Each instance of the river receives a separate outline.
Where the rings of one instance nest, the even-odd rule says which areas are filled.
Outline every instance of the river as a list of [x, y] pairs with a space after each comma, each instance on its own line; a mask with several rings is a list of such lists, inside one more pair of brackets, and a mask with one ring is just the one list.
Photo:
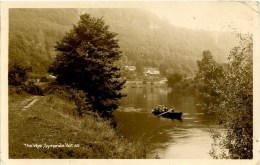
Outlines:
[[[170, 88], [165, 87], [156, 87], [152, 85], [147, 85], [140, 87], [134, 87], [128, 84], [124, 90], [128, 97], [121, 99], [119, 109], [114, 114], [116, 119], [119, 131], [125, 136], [137, 140], [141, 138], [150, 144], [156, 146], [157, 151], [160, 158], [167, 159], [211, 159], [209, 152], [211, 148], [212, 140], [208, 131], [211, 128], [215, 127], [215, 117], [204, 113], [199, 106], [203, 101], [199, 97], [192, 93], [186, 94], [174, 91]], [[182, 120], [173, 120], [156, 117], [151, 113], [153, 108], [158, 104], [165, 105], [169, 107], [174, 106], [177, 111], [182, 111], [183, 113]]]

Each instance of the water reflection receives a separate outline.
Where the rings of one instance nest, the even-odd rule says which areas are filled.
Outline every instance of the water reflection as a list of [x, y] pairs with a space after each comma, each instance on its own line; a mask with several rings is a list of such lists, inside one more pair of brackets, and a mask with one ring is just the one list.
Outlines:
[[177, 131], [172, 134], [173, 139], [177, 139], [176, 140], [169, 143], [165, 150], [160, 153], [160, 157], [163, 158], [168, 158], [185, 159], [189, 158], [196, 159], [211, 159], [210, 155], [209, 154], [209, 148], [212, 142], [212, 140], [209, 135], [209, 133], [202, 129], [199, 129], [193, 128], [191, 129], [185, 129], [185, 131], [181, 132], [177, 132]]
[[[115, 114], [115, 118], [117, 122], [119, 131], [129, 138], [137, 139], [141, 137], [144, 138], [152, 144], [158, 146], [159, 154], [162, 158], [210, 158], [208, 152], [211, 146], [211, 140], [207, 131], [210, 127], [214, 127], [215, 123], [215, 117], [206, 114], [196, 105], [202, 102], [197, 96], [192, 94], [186, 95], [176, 92], [175, 92], [168, 88], [154, 88], [150, 87], [142, 88], [133, 88], [129, 87], [125, 89], [128, 96], [121, 100], [121, 105], [119, 109]], [[158, 104], [162, 104], [168, 106], [168, 107], [173, 106], [179, 111], [183, 112], [182, 120], [172, 120], [156, 117], [151, 113], [152, 109]], [[189, 152], [197, 150], [192, 154]]]

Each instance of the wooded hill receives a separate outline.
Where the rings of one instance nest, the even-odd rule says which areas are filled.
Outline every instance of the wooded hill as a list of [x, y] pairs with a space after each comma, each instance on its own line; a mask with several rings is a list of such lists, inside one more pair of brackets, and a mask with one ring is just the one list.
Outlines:
[[144, 67], [158, 67], [163, 74], [167, 74], [176, 72], [184, 74], [193, 75], [197, 69], [197, 65], [196, 61], [202, 58], [202, 54], [203, 50], [211, 50], [215, 60], [222, 63], [226, 58], [230, 50], [236, 43], [233, 34], [208, 31], [186, 29], [174, 26], [169, 22], [148, 11], [139, 9], [10, 9], [9, 16], [10, 21], [9, 28], [9, 65], [16, 63], [32, 66], [35, 73], [46, 73], [49, 66], [55, 54], [54, 48], [55, 42], [60, 40], [64, 36], [65, 32], [70, 30], [77, 21], [80, 14], [87, 12], [94, 17], [102, 17], [109, 26], [111, 31], [118, 33], [119, 42], [122, 50], [123, 56], [120, 65], [138, 65]]
[[54, 47], [55, 42], [59, 40], [64, 36], [65, 32], [71, 29], [78, 18], [77, 10], [59, 9], [10, 9], [9, 12], [9, 67], [14, 63], [22, 64], [26, 66], [32, 66], [34, 72], [44, 73], [47, 72], [49, 66], [55, 54]]

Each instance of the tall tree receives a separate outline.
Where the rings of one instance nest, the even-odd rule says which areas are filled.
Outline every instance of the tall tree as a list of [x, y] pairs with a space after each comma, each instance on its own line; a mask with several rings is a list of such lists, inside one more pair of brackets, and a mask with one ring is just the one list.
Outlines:
[[78, 24], [74, 26], [72, 30], [64, 36], [62, 40], [56, 44], [55, 48], [58, 53], [54, 61], [49, 70], [51, 72], [57, 77], [57, 82], [62, 85], [67, 85], [85, 92], [91, 106], [92, 106], [93, 110], [98, 112], [103, 116], [111, 115], [118, 105], [118, 100], [124, 95], [119, 91], [122, 89], [125, 82], [121, 77], [120, 69], [114, 63], [119, 60], [121, 56], [120, 48], [118, 44], [118, 40], [116, 38], [117, 34], [109, 31], [109, 26], [106, 26], [102, 18], [93, 18], [88, 14], [84, 14], [80, 16]]
[[[253, 57], [253, 44], [252, 35], [247, 35], [243, 36], [239, 36], [241, 40], [239, 45], [233, 48], [228, 58], [229, 62], [222, 67], [221, 74], [218, 74], [217, 65], [213, 66], [211, 62], [207, 64], [207, 70], [201, 70], [203, 65], [199, 63], [200, 73], [212, 73], [210, 74], [202, 74], [205, 85], [210, 91], [204, 93], [209, 102], [205, 108], [208, 110], [213, 111], [218, 115], [220, 123], [224, 129], [222, 130], [214, 130], [212, 136], [214, 140], [213, 148], [211, 151], [211, 155], [216, 158], [248, 159], [253, 158]], [[223, 149], [220, 153], [216, 147]]]
[[182, 78], [182, 74], [178, 73], [175, 73], [171, 74], [171, 75], [167, 77], [168, 81], [168, 85], [170, 85], [170, 86], [182, 81], [183, 77]]
[[28, 72], [31, 71], [31, 67], [26, 67], [22, 65], [17, 64], [13, 64], [15, 65], [10, 66], [8, 73], [8, 81], [9, 85], [16, 85], [14, 86], [23, 85], [25, 83], [28, 77]]
[[[210, 105], [213, 101], [215, 104], [219, 104], [217, 103], [217, 99], [219, 96], [214, 87], [214, 86], [210, 85], [213, 83], [219, 84], [223, 77], [223, 66], [217, 63], [214, 59], [210, 51], [209, 50], [205, 50], [204, 52], [203, 50], [203, 57], [201, 61], [197, 61], [199, 70], [196, 76], [196, 79], [198, 79], [204, 83], [204, 85], [201, 91], [203, 93], [204, 97], [205, 104], [205, 109], [210, 109], [209, 103]], [[212, 108], [211, 111], [213, 110]]]
[[214, 60], [212, 55], [210, 51], [209, 50], [205, 50], [204, 52], [203, 50], [203, 57], [201, 61], [197, 61], [198, 65], [199, 71], [197, 75], [197, 77], [201, 78], [202, 79], [206, 82], [213, 80], [218, 80], [221, 76], [222, 78], [222, 66], [221, 66]]

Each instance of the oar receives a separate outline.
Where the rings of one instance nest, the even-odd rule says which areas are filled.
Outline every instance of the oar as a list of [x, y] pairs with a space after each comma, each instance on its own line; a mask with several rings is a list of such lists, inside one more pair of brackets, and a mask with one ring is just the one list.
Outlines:
[[162, 113], [156, 116], [160, 116], [169, 112], [165, 112], [163, 113]]

